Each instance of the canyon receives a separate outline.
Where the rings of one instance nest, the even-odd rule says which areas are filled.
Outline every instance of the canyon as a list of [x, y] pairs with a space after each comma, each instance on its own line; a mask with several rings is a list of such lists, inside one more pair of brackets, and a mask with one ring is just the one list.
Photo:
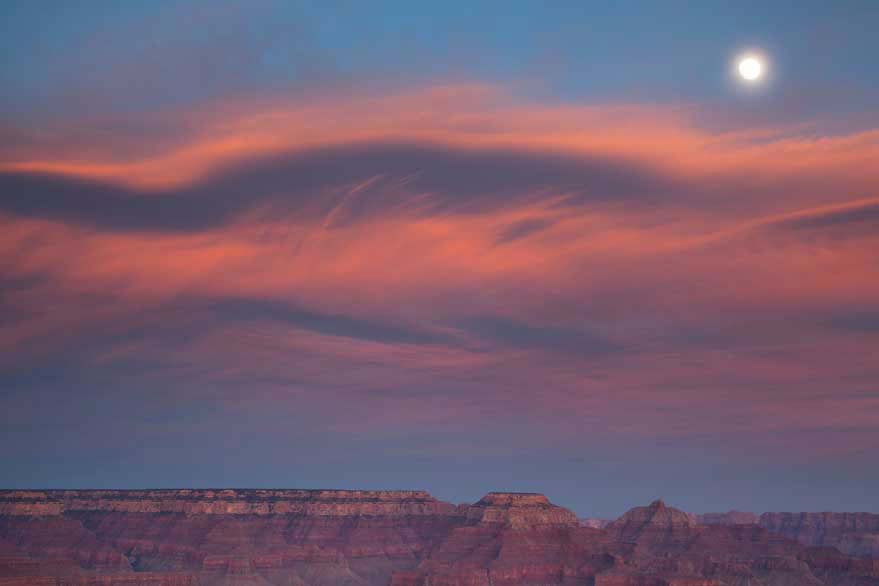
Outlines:
[[879, 586], [879, 515], [864, 513], [711, 513], [695, 516], [658, 501], [628, 511], [616, 520], [582, 519], [539, 494], [492, 492], [471, 505], [442, 502], [424, 491], [195, 489], [185, 490], [0, 490], [0, 586], [520, 586]]

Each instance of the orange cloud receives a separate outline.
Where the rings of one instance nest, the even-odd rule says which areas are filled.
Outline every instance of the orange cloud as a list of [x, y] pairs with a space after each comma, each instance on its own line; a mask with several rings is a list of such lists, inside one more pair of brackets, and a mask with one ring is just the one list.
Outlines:
[[[431, 423], [457, 411], [496, 409], [502, 416], [544, 418], [574, 434], [587, 416], [606, 432], [679, 438], [714, 430], [735, 435], [820, 428], [828, 411], [820, 404], [844, 377], [850, 386], [831, 411], [833, 420], [866, 424], [876, 402], [859, 390], [876, 376], [879, 273], [875, 260], [879, 172], [879, 130], [811, 140], [787, 128], [718, 133], [695, 126], [687, 111], [638, 106], [553, 106], [523, 103], [490, 86], [451, 86], [392, 96], [367, 96], [298, 104], [247, 102], [158, 117], [150, 148], [131, 138], [78, 137], [75, 130], [4, 153], [5, 181], [24, 190], [0, 206], [0, 262], [10, 283], [0, 305], [13, 317], [0, 333], [4, 364], [48, 364], [62, 354], [95, 368], [137, 368], [158, 384], [227, 390], [233, 401], [260, 396], [319, 402], [316, 389], [351, 395], [383, 423], [403, 418]], [[420, 388], [444, 393], [444, 409], [418, 418]], [[380, 409], [367, 399], [374, 389], [405, 398]], [[359, 420], [337, 424], [356, 429]]]
[[803, 127], [758, 128], [715, 133], [697, 126], [694, 107], [655, 107], [639, 105], [545, 105], [516, 99], [499, 87], [480, 85], [446, 85], [392, 95], [325, 96], [298, 103], [280, 99], [228, 101], [191, 111], [149, 115], [151, 148], [146, 150], [136, 134], [128, 137], [108, 120], [106, 131], [98, 132], [71, 124], [20, 142], [27, 147], [4, 149], [0, 169], [68, 174], [81, 177], [103, 179], [140, 187], [162, 189], [197, 180], [214, 169], [239, 161], [285, 152], [380, 141], [444, 145], [468, 149], [510, 148], [536, 152], [552, 152], [630, 158], [688, 176], [726, 174], [768, 179], [793, 174], [817, 176], [828, 173], [863, 180], [862, 188], [879, 186], [879, 172], [869, 164], [879, 159], [879, 128], [831, 138], [810, 136]]

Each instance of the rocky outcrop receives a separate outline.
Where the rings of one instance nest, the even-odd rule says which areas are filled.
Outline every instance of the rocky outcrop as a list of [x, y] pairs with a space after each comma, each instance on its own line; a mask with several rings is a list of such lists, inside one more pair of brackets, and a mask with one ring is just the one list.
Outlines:
[[758, 517], [755, 513], [732, 510], [725, 513], [707, 513], [695, 516], [697, 523], [701, 525], [746, 525], [758, 523]]
[[[879, 586], [879, 566], [874, 560], [852, 558], [831, 547], [809, 547], [759, 525], [731, 522], [738, 518], [728, 513], [715, 524], [698, 523], [699, 519], [659, 501], [633, 509], [603, 528], [590, 526], [538, 493], [489, 493], [472, 505], [454, 505], [437, 500], [424, 491], [274, 490], [159, 490], [149, 491], [0, 491], [0, 586], [235, 586], [584, 586], [593, 584], [639, 586], [821, 586]], [[838, 531], [840, 541], [863, 533]], [[859, 517], [851, 528], [864, 528]]]
[[603, 529], [607, 527], [607, 526], [614, 521], [610, 519], [590, 518], [582, 518], [578, 519], [580, 526], [584, 527], [588, 527], [596, 529]]
[[190, 575], [184, 575], [168, 573], [140, 573], [125, 575], [100, 575], [82, 576], [58, 579], [57, 586], [199, 586], [199, 581], [197, 577]]
[[800, 557], [809, 565], [815, 576], [826, 581], [837, 579], [842, 575], [858, 581], [873, 580], [879, 581], [879, 559], [867, 559], [853, 558], [845, 555], [835, 548], [825, 547], [808, 548]]
[[610, 572], [597, 576], [595, 580], [595, 586], [723, 586], [721, 581], [709, 578], [689, 576], [681, 576], [677, 577], [671, 576], [662, 577], [629, 572]]
[[679, 546], [687, 542], [692, 536], [695, 523], [690, 515], [677, 509], [666, 506], [662, 500], [657, 500], [645, 507], [637, 507], [629, 511], [606, 527], [607, 531], [619, 541], [633, 543], [650, 548]]
[[394, 573], [393, 586], [424, 586], [447, 585], [490, 586], [547, 585], [567, 583], [594, 575], [595, 570], [588, 562], [591, 547], [607, 538], [600, 532], [582, 529], [572, 511], [553, 505], [544, 495], [527, 493], [490, 493], [474, 504], [463, 507], [466, 512], [466, 525], [453, 528], [448, 535], [414, 570]]
[[782, 513], [768, 512], [758, 516], [752, 513], [736, 511], [725, 513], [708, 513], [696, 516], [698, 523], [704, 525], [722, 525], [757, 524], [771, 531], [788, 537], [806, 545], [834, 547], [849, 555], [868, 558], [879, 557], [879, 514], [865, 513]]
[[879, 557], [879, 514], [863, 513], [837, 513], [823, 512], [821, 513], [763, 513], [759, 519], [759, 524], [769, 530], [789, 537], [807, 545], [836, 547], [841, 551], [850, 555], [862, 557]]
[[13, 547], [11, 562], [0, 568], [0, 573], [10, 577], [50, 573], [76, 584], [103, 584], [112, 577], [125, 584], [156, 583], [167, 578], [169, 586], [180, 584], [271, 584], [273, 580], [286, 584], [386, 584], [394, 570], [410, 567], [449, 533], [452, 527], [467, 524], [465, 509], [435, 499], [422, 491], [271, 490], [160, 490], [148, 491], [0, 491], [0, 537]]
[[550, 526], [577, 526], [578, 522], [576, 515], [570, 510], [554, 505], [543, 494], [525, 493], [511, 493], [493, 492], [488, 494], [473, 505], [465, 506], [463, 510], [468, 521], [475, 522], [481, 525], [502, 525], [513, 528], [528, 528]]
[[238, 515], [263, 515], [296, 514], [330, 516], [393, 516], [450, 514], [456, 509], [453, 505], [439, 501], [424, 491], [301, 490], [158, 490], [130, 491], [108, 490], [82, 491], [73, 490], [55, 491], [0, 491], [0, 515], [44, 516], [75, 512], [98, 511], [128, 513], [164, 513]]

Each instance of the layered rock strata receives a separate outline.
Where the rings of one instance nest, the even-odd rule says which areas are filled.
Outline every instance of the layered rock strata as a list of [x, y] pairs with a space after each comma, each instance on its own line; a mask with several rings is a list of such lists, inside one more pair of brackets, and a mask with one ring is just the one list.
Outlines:
[[20, 515], [33, 516], [58, 515], [71, 512], [103, 511], [121, 513], [181, 513], [185, 514], [258, 515], [297, 514], [328, 516], [370, 516], [431, 515], [447, 513], [456, 510], [453, 505], [439, 501], [425, 491], [310, 490], [110, 490], [0, 491], [0, 515]]
[[733, 510], [725, 513], [708, 513], [697, 515], [696, 519], [698, 524], [703, 525], [740, 525], [757, 524], [758, 520], [758, 516], [753, 513]]
[[591, 586], [597, 584], [635, 586], [787, 586], [800, 585], [879, 586], [879, 562], [854, 558], [829, 547], [808, 547], [787, 536], [840, 540], [852, 530], [870, 529], [869, 519], [853, 518], [832, 531], [833, 524], [823, 521], [824, 532], [802, 530], [818, 523], [777, 519], [781, 534], [755, 524], [733, 523], [731, 515], [711, 526], [660, 501], [630, 511], [603, 528], [581, 523], [570, 510], [554, 505], [544, 495], [524, 493], [490, 493], [472, 505], [451, 505], [420, 491], [284, 490], [171, 490], [103, 491], [0, 491], [0, 586], [236, 586]]
[[861, 557], [872, 557], [879, 558], [879, 514], [863, 513], [840, 513], [822, 512], [820, 513], [764, 513], [759, 518], [759, 524], [771, 531], [785, 535], [807, 545], [835, 547], [848, 554]]
[[752, 513], [732, 511], [726, 513], [708, 513], [698, 516], [699, 524], [714, 525], [757, 524], [773, 532], [784, 535], [806, 545], [820, 547], [824, 546], [836, 548], [849, 555], [858, 557], [875, 558], [879, 557], [879, 514], [865, 513], [842, 513], [826, 512], [814, 513], [768, 512], [758, 516]]

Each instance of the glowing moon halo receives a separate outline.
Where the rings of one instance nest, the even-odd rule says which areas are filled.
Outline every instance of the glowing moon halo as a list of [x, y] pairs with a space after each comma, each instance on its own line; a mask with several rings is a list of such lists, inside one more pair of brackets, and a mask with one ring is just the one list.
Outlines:
[[747, 81], [756, 81], [762, 75], [763, 69], [762, 63], [756, 57], [745, 57], [738, 62], [738, 71], [742, 78], [743, 78]]

